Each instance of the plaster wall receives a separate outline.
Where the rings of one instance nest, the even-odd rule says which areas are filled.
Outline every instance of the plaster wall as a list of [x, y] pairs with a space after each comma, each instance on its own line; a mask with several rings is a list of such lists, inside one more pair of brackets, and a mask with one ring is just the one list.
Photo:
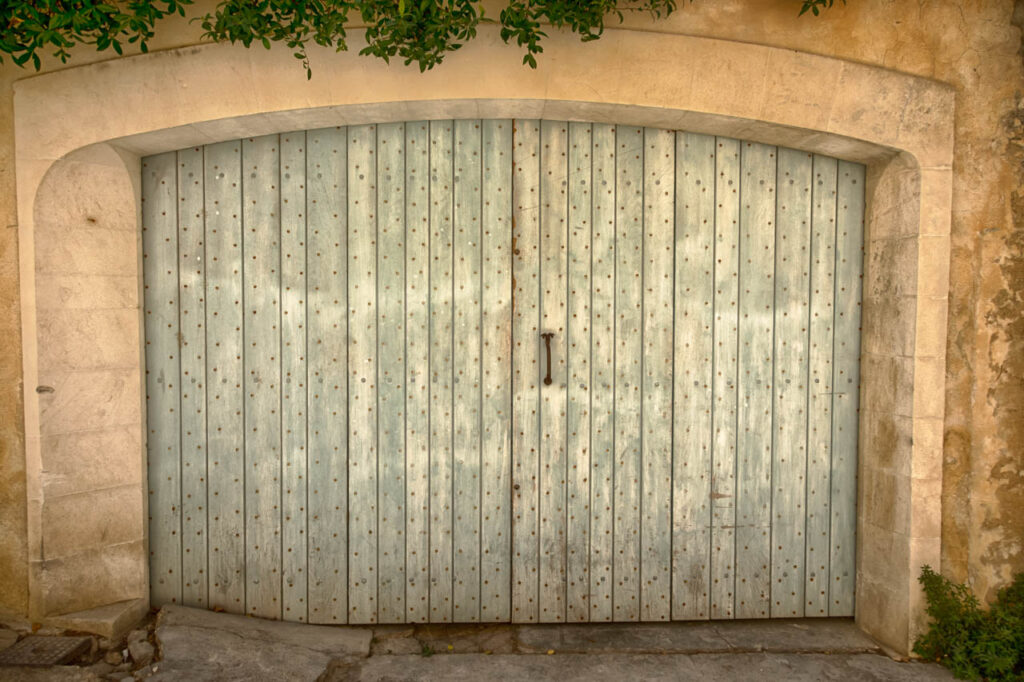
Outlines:
[[[922, 557], [937, 564], [940, 531], [943, 569], [958, 580], [968, 578], [984, 596], [1022, 568], [1020, 504], [1021, 438], [1013, 439], [1013, 415], [1021, 399], [1017, 325], [1021, 325], [1019, 200], [1011, 202], [1021, 168], [1009, 145], [1020, 129], [1016, 98], [1022, 79], [1012, 2], [899, 2], [856, 0], [817, 19], [798, 19], [787, 0], [700, 0], [662, 23], [630, 18], [633, 28], [651, 32], [643, 42], [622, 43], [615, 32], [588, 46], [555, 37], [537, 73], [518, 67], [518, 51], [496, 45], [470, 47], [427, 76], [348, 55], [314, 54], [314, 86], [328, 97], [319, 99], [289, 56], [227, 47], [204, 53], [207, 69], [190, 49], [142, 59], [163, 59], [153, 79], [121, 84], [128, 100], [75, 128], [64, 115], [91, 104], [69, 98], [56, 110], [30, 111], [36, 131], [62, 153], [19, 164], [19, 193], [29, 184], [108, 189], [125, 199], [137, 190], [125, 181], [135, 154], [259, 132], [305, 127], [311, 123], [288, 115], [222, 122], [119, 143], [117, 148], [93, 149], [61, 164], [42, 180], [56, 158], [91, 141], [120, 138], [132, 131], [125, 114], [173, 83], [180, 93], [142, 127], [149, 131], [176, 125], [204, 93], [223, 102], [222, 116], [337, 101], [358, 92], [373, 94], [364, 101], [400, 100], [462, 78], [478, 96], [532, 95], [538, 102], [570, 92], [577, 101], [563, 116], [623, 121], [621, 110], [581, 108], [579, 102], [649, 102], [699, 111], [727, 111], [732, 117], [683, 116], [672, 127], [705, 130], [806, 148], [868, 162], [871, 172], [865, 320], [863, 445], [892, 455], [864, 461], [861, 536], [879, 539], [860, 558], [894, 557], [899, 575], [861, 565], [862, 606], [911, 613], [911, 564]], [[45, 433], [37, 420], [53, 409], [40, 402], [58, 395], [21, 391], [22, 350], [12, 343], [0, 361], [0, 528], [6, 540], [0, 547], [0, 606], [24, 614], [28, 609], [29, 565], [100, 551], [96, 559], [116, 568], [122, 559], [135, 566], [145, 538], [141, 522], [99, 527], [95, 535], [66, 532], [64, 552], [47, 559], [41, 543], [48, 525], [57, 529], [78, 510], [108, 504], [108, 516], [141, 506], [142, 466], [128, 456], [81, 467], [76, 490], [37, 477], [26, 482], [25, 422], [32, 438]], [[55, 337], [92, 328], [76, 338], [103, 337], [101, 329], [122, 329], [138, 301], [112, 254], [133, 253], [121, 216], [102, 214], [102, 228], [87, 222], [94, 212], [87, 202], [34, 226], [45, 242], [65, 243], [58, 258], [107, 260], [108, 271], [49, 273], [38, 270], [40, 241], [23, 245], [21, 282], [32, 277], [33, 328]], [[0, 206], [6, 227], [0, 235], [0, 335], [18, 339], [20, 311], [14, 176], [13, 82], [28, 75], [9, 67], [0, 72], [0, 162]], [[113, 380], [132, 347], [122, 339], [116, 349], [103, 343], [85, 355], [109, 379], [94, 404], [120, 414], [139, 409], [137, 376]], [[876, 81], [851, 92], [835, 62], [791, 53], [791, 48], [937, 79], [951, 86], [913, 92]], [[140, 452], [130, 426], [105, 424], [98, 444], [71, 440], [63, 466], [87, 464], [89, 451]], [[731, 51], [652, 48], [671, 34], [711, 36], [787, 49], [766, 50], [734, 43]], [[103, 63], [87, 72], [66, 71], [65, 90], [107, 97]], [[33, 332], [31, 366], [59, 369], [61, 357], [78, 356], [80, 345], [44, 349]], [[52, 604], [36, 603], [33, 614], [84, 606], [58, 589], [77, 580], [68, 573], [36, 594], [54, 595]], [[190, 45], [198, 39], [194, 28], [173, 20], [151, 49]], [[109, 289], [104, 296], [84, 304], [92, 313], [72, 313], [81, 283], [68, 276], [94, 277]], [[930, 92], [955, 94], [956, 114], [952, 132], [926, 128], [933, 108], [954, 115], [943, 94], [929, 101]], [[906, 643], [911, 623], [867, 612], [861, 616], [894, 629], [877, 635]], [[127, 570], [125, 596], [144, 595], [145, 575]], [[52, 471], [30, 454], [44, 452], [38, 441], [28, 445], [31, 475]], [[487, 50], [494, 78], [479, 83], [481, 49]], [[52, 506], [24, 504], [31, 491], [47, 490]], [[657, 124], [659, 114], [632, 109], [632, 120]], [[118, 182], [102, 183], [102, 167], [115, 168]], [[915, 404], [915, 395], [944, 395], [947, 400]], [[917, 448], [941, 452], [945, 457], [914, 458]], [[45, 301], [69, 296], [50, 317]], [[920, 141], [912, 154], [898, 154], [910, 137]], [[894, 318], [915, 320], [911, 327], [881, 323]], [[682, 77], [680, 73], [714, 73], [713, 79]], [[955, 158], [942, 156], [955, 134]], [[931, 235], [906, 225], [937, 225]], [[85, 64], [93, 55], [78, 54], [73, 64]], [[371, 112], [346, 114], [363, 121]], [[859, 147], [850, 137], [874, 141]]]

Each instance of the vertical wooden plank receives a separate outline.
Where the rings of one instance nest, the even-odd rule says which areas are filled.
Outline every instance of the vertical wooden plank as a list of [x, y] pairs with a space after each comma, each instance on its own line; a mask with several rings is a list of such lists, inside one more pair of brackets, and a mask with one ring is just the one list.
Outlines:
[[685, 133], [676, 133], [675, 285], [673, 470], [673, 577], [672, 618], [680, 620], [705, 619], [710, 617], [711, 478], [712, 415], [713, 357], [715, 352], [713, 331], [715, 290], [715, 137]]
[[181, 482], [181, 405], [180, 385], [178, 237], [176, 153], [168, 153], [147, 158], [143, 163], [143, 256], [145, 261], [147, 440], [149, 487], [151, 598], [154, 604], [182, 603]]
[[246, 613], [265, 618], [281, 618], [281, 534], [280, 503], [281, 460], [280, 269], [280, 197], [278, 136], [271, 135], [242, 140], [243, 240], [243, 304], [244, 308], [243, 349], [245, 404], [245, 463]]
[[208, 583], [207, 578], [207, 544], [206, 355], [205, 254], [203, 206], [203, 151], [201, 147], [178, 151], [178, 265], [181, 348], [180, 382], [181, 390], [182, 522], [182, 604], [203, 608], [207, 606]]
[[309, 378], [308, 466], [309, 472], [308, 505], [308, 595], [309, 621], [315, 623], [348, 623], [348, 399], [347, 206], [347, 131], [343, 128], [330, 128], [307, 132], [307, 288], [308, 341], [307, 370]]
[[431, 436], [430, 457], [430, 622], [452, 622], [453, 522], [452, 436], [453, 422], [453, 360], [452, 355], [453, 333], [453, 234], [452, 215], [453, 193], [453, 121], [435, 121], [430, 123], [430, 255], [431, 259], [430, 282], [430, 432]]
[[640, 529], [642, 421], [642, 364], [643, 345], [642, 332], [643, 268], [642, 255], [643, 233], [643, 128], [618, 126], [616, 132], [616, 228], [617, 256], [616, 271], [615, 394], [614, 417], [615, 430], [614, 511], [614, 554], [613, 619], [617, 621], [634, 621], [640, 619]]
[[735, 618], [736, 561], [736, 446], [738, 422], [738, 369], [740, 202], [740, 142], [727, 138], [716, 138], [715, 176], [714, 312], [713, 399], [712, 417], [713, 433], [711, 496], [712, 520], [710, 554], [711, 576], [710, 614], [713, 619]]
[[212, 341], [207, 350], [207, 410], [209, 486], [208, 490], [209, 560], [209, 607], [235, 613], [245, 613], [245, 576], [244, 475], [243, 366], [240, 352], [243, 346], [242, 268], [242, 214], [241, 141], [232, 141], [204, 147], [204, 180], [206, 228], [205, 240], [210, 254], [206, 273], [207, 335]]
[[378, 224], [376, 269], [378, 342], [377, 392], [379, 457], [378, 564], [378, 622], [399, 623], [405, 620], [405, 534], [406, 462], [405, 439], [405, 343], [404, 332], [405, 272], [405, 125], [400, 123], [378, 125], [377, 154], [377, 204]]
[[613, 486], [615, 441], [614, 430], [615, 372], [615, 276], [616, 254], [615, 223], [616, 204], [615, 187], [616, 134], [614, 126], [595, 123], [592, 127], [593, 189], [592, 206], [593, 216], [592, 255], [592, 332], [591, 465], [590, 478], [591, 484], [590, 621], [609, 621], [613, 619], [612, 596], [613, 576]]
[[281, 355], [282, 491], [281, 508], [282, 530], [282, 616], [285, 620], [306, 622], [307, 618], [307, 483], [307, 456], [306, 277], [306, 133], [299, 131], [280, 135], [281, 155]]
[[[317, 623], [348, 621], [348, 585], [365, 609], [352, 620], [573, 620], [749, 617], [852, 614], [853, 590], [864, 167], [743, 142], [742, 180], [738, 144], [732, 140], [599, 125], [527, 122], [514, 134], [508, 121], [372, 125], [283, 135], [256, 138], [178, 152], [159, 178], [146, 158], [143, 178], [151, 517], [153, 545], [153, 598]], [[539, 333], [555, 330], [551, 391], [540, 384], [547, 363]], [[360, 529], [360, 546], [348, 547], [348, 523]], [[360, 561], [366, 583], [346, 570]], [[658, 599], [671, 572], [674, 592]]]
[[541, 349], [541, 373], [546, 375], [549, 361], [552, 381], [541, 385], [540, 422], [539, 510], [540, 566], [539, 582], [540, 616], [541, 622], [561, 622], [565, 620], [566, 564], [566, 376], [567, 172], [567, 122], [541, 121], [540, 252], [541, 333], [552, 333], [549, 359], [546, 348]]
[[811, 191], [812, 157], [809, 153], [779, 148], [778, 153], [775, 247], [775, 325], [773, 399], [774, 420], [771, 474], [771, 569], [770, 616], [775, 617], [802, 617], [804, 613], [807, 441], [809, 285], [811, 229]]
[[829, 612], [828, 594], [829, 579], [830, 482], [832, 407], [832, 368], [834, 304], [835, 232], [837, 165], [836, 159], [815, 155], [813, 159], [810, 278], [808, 441], [806, 540], [805, 616], [827, 616]]
[[590, 616], [590, 577], [589, 573], [591, 432], [591, 301], [592, 291], [591, 270], [592, 136], [590, 124], [569, 122], [568, 163], [568, 232], [567, 384], [567, 510], [566, 621], [571, 622], [589, 621]]
[[857, 452], [859, 405], [859, 371], [864, 209], [864, 165], [840, 161], [838, 165], [837, 205], [835, 335], [833, 363], [833, 444], [831, 474], [831, 503], [830, 616], [851, 616], [854, 610]]
[[457, 622], [476, 622], [480, 620], [480, 569], [481, 423], [481, 280], [481, 129], [479, 120], [454, 121], [454, 235], [453, 359], [454, 363], [453, 405], [453, 477], [454, 495], [453, 620]]
[[405, 352], [406, 356], [406, 511], [406, 622], [426, 622], [429, 618], [429, 523], [430, 425], [429, 420], [430, 388], [429, 355], [430, 351], [429, 318], [430, 279], [429, 170], [429, 132], [427, 122], [410, 122], [405, 125], [406, 141], [405, 203], [406, 212], [405, 260], [406, 288]]
[[772, 386], [774, 268], [776, 152], [774, 147], [744, 141], [741, 154], [740, 265], [739, 384], [739, 407], [737, 440], [736, 509], [736, 617], [741, 618], [764, 618], [769, 617], [771, 500]]
[[376, 280], [377, 258], [376, 125], [351, 126], [348, 131], [348, 201], [349, 381], [349, 499], [349, 623], [377, 623], [377, 563], [378, 541], [377, 529], [378, 489], [377, 432], [378, 422], [377, 399], [377, 295]]
[[669, 620], [671, 613], [672, 492], [673, 384], [673, 235], [675, 203], [674, 187], [675, 148], [674, 133], [664, 130], [644, 129], [643, 202], [643, 298], [642, 453], [641, 534], [641, 619], [647, 621]]
[[512, 572], [510, 554], [511, 528], [511, 363], [512, 295], [511, 224], [512, 190], [512, 123], [509, 119], [482, 121], [483, 204], [482, 213], [482, 312], [482, 345], [481, 364], [482, 380], [481, 559], [481, 621], [508, 622], [511, 618], [510, 608]]
[[539, 337], [540, 329], [539, 246], [540, 122], [533, 120], [516, 120], [514, 124], [513, 153], [513, 346], [512, 350], [513, 388], [513, 497], [512, 622], [535, 622], [539, 619], [538, 540], [539, 393], [542, 374], [540, 361], [541, 341]]

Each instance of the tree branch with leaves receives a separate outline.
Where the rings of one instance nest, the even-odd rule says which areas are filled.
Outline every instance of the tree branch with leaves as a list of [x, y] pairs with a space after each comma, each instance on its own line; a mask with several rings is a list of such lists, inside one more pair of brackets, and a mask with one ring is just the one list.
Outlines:
[[[366, 43], [360, 54], [417, 65], [422, 72], [440, 64], [446, 56], [476, 37], [480, 23], [499, 24], [501, 39], [524, 49], [523, 64], [536, 68], [547, 26], [573, 31], [584, 42], [601, 38], [607, 19], [623, 20], [626, 13], [643, 12], [658, 20], [677, 10], [676, 0], [509, 0], [496, 18], [485, 15], [481, 0], [221, 0], [211, 12], [190, 18], [202, 26], [204, 40], [237, 43], [249, 47], [256, 43], [268, 49], [274, 44], [286, 44], [304, 67], [309, 79], [312, 75], [307, 49], [310, 44], [347, 51], [347, 27], [357, 21], [362, 24]], [[0, 63], [6, 54], [16, 65], [41, 69], [41, 56], [48, 53], [66, 63], [70, 58], [72, 47], [92, 44], [100, 52], [111, 50], [120, 56], [126, 46], [136, 45], [144, 54], [160, 20], [169, 15], [187, 16], [192, 0], [0, 0], [3, 9], [0, 39]], [[799, 15], [832, 7], [836, 0], [792, 0], [800, 3]]]

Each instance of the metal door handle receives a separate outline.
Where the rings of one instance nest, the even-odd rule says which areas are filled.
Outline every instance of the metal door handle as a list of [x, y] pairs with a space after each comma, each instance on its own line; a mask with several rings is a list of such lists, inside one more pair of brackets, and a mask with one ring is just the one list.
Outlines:
[[549, 385], [552, 383], [551, 370], [551, 347], [550, 343], [555, 333], [547, 332], [549, 333], [542, 333], [541, 336], [544, 339], [547, 353], [547, 372], [544, 381], [544, 385]]

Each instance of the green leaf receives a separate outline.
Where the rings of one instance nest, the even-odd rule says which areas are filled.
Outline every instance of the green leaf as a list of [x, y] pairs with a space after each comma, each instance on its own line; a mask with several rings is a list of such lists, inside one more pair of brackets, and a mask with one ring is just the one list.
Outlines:
[[[251, 46], [255, 41], [269, 49], [275, 42], [290, 47], [310, 79], [312, 74], [305, 48], [309, 41], [341, 51], [347, 50], [346, 31], [350, 16], [363, 22], [367, 45], [359, 53], [389, 62], [394, 56], [425, 71], [442, 63], [446, 55], [457, 50], [476, 37], [479, 22], [497, 23], [502, 41], [524, 47], [523, 64], [537, 69], [537, 56], [543, 52], [541, 44], [547, 37], [542, 25], [571, 30], [584, 42], [596, 41], [604, 32], [606, 21], [623, 20], [626, 12], [644, 12], [655, 18], [672, 14], [679, 0], [506, 0], [494, 18], [486, 14], [482, 0], [219, 0], [211, 7], [188, 17], [186, 9], [194, 0], [5, 0], [5, 31], [0, 37], [0, 62], [6, 53], [17, 65], [38, 64], [37, 48], [52, 45], [56, 56], [67, 60], [70, 48], [86, 43], [122, 55], [125, 41], [145, 52], [160, 19], [175, 13], [201, 25], [203, 39]], [[802, 0], [800, 13], [816, 13], [835, 4], [835, 0]]]

